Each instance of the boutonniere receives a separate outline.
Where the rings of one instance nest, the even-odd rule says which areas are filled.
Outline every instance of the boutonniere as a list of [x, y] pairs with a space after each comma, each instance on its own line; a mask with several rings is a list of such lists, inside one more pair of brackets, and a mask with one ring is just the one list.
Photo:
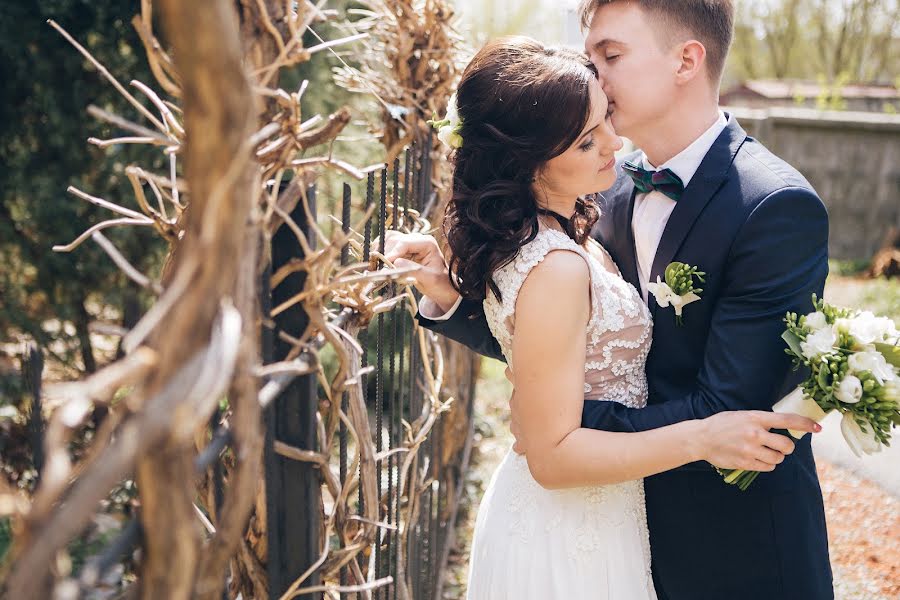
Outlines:
[[683, 309], [686, 305], [701, 299], [699, 294], [703, 291], [702, 288], [694, 288], [695, 279], [701, 283], [706, 282], [703, 276], [707, 273], [698, 270], [698, 268], [681, 262], [672, 262], [667, 267], [664, 274], [665, 278], [664, 283], [658, 275], [656, 283], [648, 283], [647, 290], [652, 293], [660, 307], [665, 308], [670, 305], [674, 308], [677, 326], [683, 325], [682, 314]]

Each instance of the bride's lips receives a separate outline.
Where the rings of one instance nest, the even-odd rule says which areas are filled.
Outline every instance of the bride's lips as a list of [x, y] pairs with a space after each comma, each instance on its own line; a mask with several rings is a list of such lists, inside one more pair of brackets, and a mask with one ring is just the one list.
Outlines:
[[615, 157], [612, 158], [612, 159], [598, 170], [598, 172], [602, 172], [611, 169], [615, 166]]

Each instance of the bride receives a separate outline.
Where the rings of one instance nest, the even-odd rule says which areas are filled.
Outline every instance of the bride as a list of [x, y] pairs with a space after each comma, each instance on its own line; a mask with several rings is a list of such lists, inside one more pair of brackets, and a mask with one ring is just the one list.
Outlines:
[[702, 459], [722, 467], [770, 471], [794, 448], [790, 441], [767, 428], [815, 429], [814, 422], [792, 415], [733, 411], [640, 433], [615, 433], [581, 428], [584, 398], [612, 400], [637, 408], [647, 402], [645, 363], [651, 340], [652, 320], [640, 294], [624, 280], [609, 254], [588, 235], [600, 216], [592, 195], [611, 186], [615, 179], [615, 153], [622, 145], [609, 119], [606, 99], [589, 60], [573, 50], [546, 46], [524, 37], [495, 40], [477, 53], [463, 74], [449, 120], [437, 124], [452, 128], [441, 135], [454, 146], [453, 196], [443, 225], [452, 255], [448, 266], [431, 236], [391, 233], [386, 240], [386, 257], [398, 266], [421, 265], [414, 275], [416, 286], [423, 292], [422, 315], [444, 313], [462, 297], [482, 301], [489, 326], [514, 376], [519, 454], [511, 449], [493, 476], [479, 508], [471, 555], [467, 597], [471, 600], [584, 599], [647, 600], [656, 598], [650, 571], [650, 556], [642, 478]]

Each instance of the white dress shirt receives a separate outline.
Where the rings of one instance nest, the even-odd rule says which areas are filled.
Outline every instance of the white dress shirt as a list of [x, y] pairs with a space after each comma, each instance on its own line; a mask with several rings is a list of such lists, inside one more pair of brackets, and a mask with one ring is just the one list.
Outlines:
[[[646, 303], [648, 297], [647, 286], [654, 258], [663, 233], [676, 202], [663, 194], [655, 190], [648, 193], [636, 195], [632, 224], [634, 236], [639, 280], [643, 297]], [[659, 167], [655, 167], [650, 163], [645, 154], [641, 155], [641, 167], [654, 171], [668, 168], [678, 176], [686, 188], [715, 141], [727, 125], [727, 117], [720, 111], [715, 123], [686, 148], [674, 157]], [[422, 298], [419, 304], [419, 311], [424, 317], [436, 321], [444, 321], [451, 318], [461, 303], [461, 296], [447, 312], [443, 313], [438, 306], [426, 296]]]
[[[645, 194], [640, 193], [636, 195], [632, 222], [639, 280], [643, 297], [646, 303], [648, 297], [647, 287], [654, 259], [662, 236], [670, 216], [677, 202], [658, 191], [654, 190]], [[686, 188], [715, 141], [727, 125], [727, 119], [723, 112], [719, 110], [719, 116], [715, 123], [685, 149], [659, 167], [653, 166], [643, 152], [640, 159], [642, 168], [655, 171], [668, 168], [680, 178]]]

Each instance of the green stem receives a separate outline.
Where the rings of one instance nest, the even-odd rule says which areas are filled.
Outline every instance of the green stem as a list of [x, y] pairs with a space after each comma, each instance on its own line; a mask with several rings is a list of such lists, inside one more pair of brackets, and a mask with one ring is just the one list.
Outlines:
[[728, 484], [734, 484], [737, 480], [739, 478], [746, 472], [741, 469], [736, 469], [731, 471], [730, 471], [723, 481]]

